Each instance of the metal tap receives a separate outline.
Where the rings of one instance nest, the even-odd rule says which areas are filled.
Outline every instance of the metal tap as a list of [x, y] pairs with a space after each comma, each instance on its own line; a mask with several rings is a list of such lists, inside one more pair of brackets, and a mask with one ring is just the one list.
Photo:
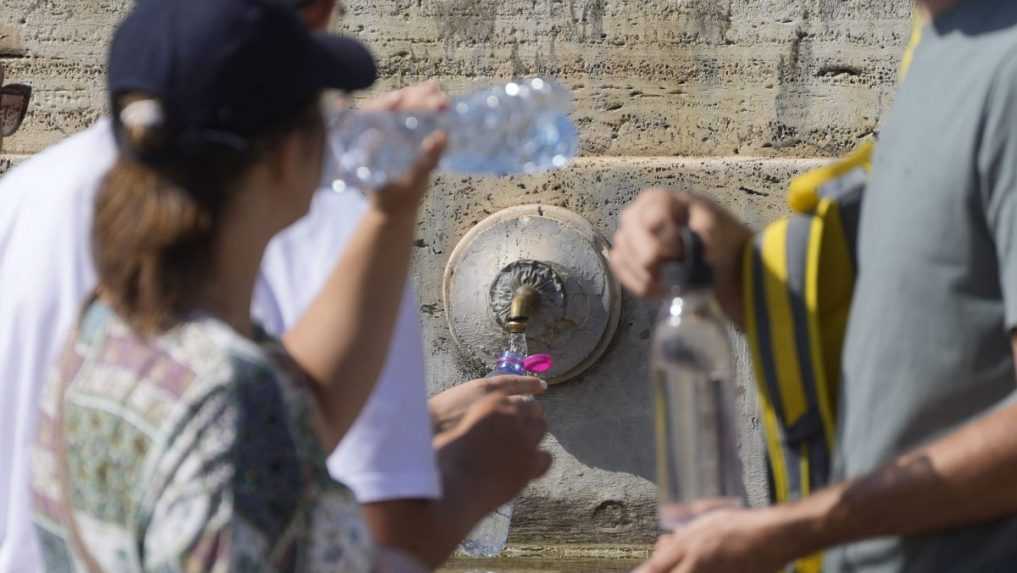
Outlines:
[[529, 320], [539, 301], [538, 292], [530, 286], [520, 286], [515, 292], [513, 296], [506, 326], [506, 330], [515, 334], [524, 333], [527, 328]]

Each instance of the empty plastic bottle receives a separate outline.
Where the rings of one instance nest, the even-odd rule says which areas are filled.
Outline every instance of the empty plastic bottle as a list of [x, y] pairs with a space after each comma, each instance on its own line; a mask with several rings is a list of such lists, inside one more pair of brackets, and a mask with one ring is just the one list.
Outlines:
[[707, 512], [742, 505], [745, 501], [745, 491], [740, 460], [738, 456], [734, 422], [734, 397], [733, 358], [724, 320], [712, 294], [712, 275], [702, 256], [702, 243], [694, 233], [685, 232], [686, 258], [684, 262], [666, 264], [662, 276], [671, 289], [662, 306], [653, 338], [651, 356], [651, 372], [655, 406], [659, 500], [659, 521], [662, 528], [670, 530], [679, 528]]
[[328, 119], [329, 141], [325, 175], [326, 182], [339, 192], [347, 189], [374, 190], [404, 173], [418, 156], [420, 145], [427, 136], [439, 129], [448, 135], [448, 147], [440, 165], [440, 170], [475, 175], [499, 175], [526, 174], [563, 167], [576, 156], [578, 149], [578, 131], [568, 114], [573, 106], [570, 90], [555, 82], [536, 78], [525, 81], [513, 82], [482, 90], [454, 99], [448, 109], [438, 112], [396, 112], [337, 110]]

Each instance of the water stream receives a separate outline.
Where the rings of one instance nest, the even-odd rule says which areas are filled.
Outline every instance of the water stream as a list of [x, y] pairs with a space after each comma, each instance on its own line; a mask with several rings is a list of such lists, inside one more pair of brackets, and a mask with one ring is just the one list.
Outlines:
[[523, 333], [511, 333], [510, 336], [507, 351], [517, 354], [523, 357], [528, 356], [528, 347], [526, 333], [522, 332]]

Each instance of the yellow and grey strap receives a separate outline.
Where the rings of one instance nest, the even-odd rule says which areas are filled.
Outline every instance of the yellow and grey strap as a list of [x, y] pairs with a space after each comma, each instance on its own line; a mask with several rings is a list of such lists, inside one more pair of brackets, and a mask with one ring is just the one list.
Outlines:
[[[827, 168], [808, 173], [792, 183], [791, 199], [797, 212], [769, 226], [745, 251], [743, 272], [745, 279], [746, 327], [758, 386], [775, 502], [797, 500], [829, 483], [836, 428], [836, 399], [840, 377], [840, 354], [848, 317], [856, 267], [855, 245], [861, 200], [868, 174], [871, 146], [866, 147]], [[794, 570], [805, 573], [821, 570], [820, 554], [797, 562]]]
[[775, 489], [776, 501], [785, 501], [807, 495], [813, 486], [827, 484], [834, 436], [840, 338], [830, 334], [844, 328], [854, 279], [856, 234], [862, 194], [868, 173], [871, 145], [866, 145], [850, 156], [830, 166], [803, 175], [792, 183], [790, 197], [795, 213], [769, 226], [746, 251], [744, 260], [746, 323], [765, 414]]

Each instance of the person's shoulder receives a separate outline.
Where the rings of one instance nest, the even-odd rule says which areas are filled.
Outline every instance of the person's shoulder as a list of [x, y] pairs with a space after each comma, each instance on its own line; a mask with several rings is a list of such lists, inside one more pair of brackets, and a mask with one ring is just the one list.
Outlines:
[[310, 391], [309, 380], [287, 354], [281, 343], [258, 330], [253, 340], [242, 336], [226, 324], [211, 317], [188, 323], [172, 334], [174, 353], [194, 374], [199, 383], [183, 396], [183, 414], [189, 418], [188, 425], [200, 422], [202, 404], [216, 403], [215, 408], [232, 413], [236, 421], [232, 430], [244, 448], [253, 447], [261, 455], [278, 454], [299, 451], [308, 465], [323, 467], [325, 454], [320, 449], [312, 422], [319, 414]]
[[202, 317], [179, 325], [162, 338], [162, 343], [167, 351], [190, 370], [208, 386], [232, 385], [242, 382], [251, 377], [263, 377], [271, 374], [272, 368], [268, 356], [257, 344], [239, 334], [226, 324], [212, 317]]
[[175, 331], [149, 336], [140, 335], [109, 305], [99, 300], [94, 300], [85, 307], [59, 365], [59, 377], [70, 395], [86, 396], [102, 410], [133, 423], [154, 438], [168, 424], [174, 426], [188, 419], [199, 404], [225, 389], [229, 380], [229, 368], [222, 350], [209, 345], [202, 360], [183, 352], [175, 339]]
[[302, 409], [306, 407], [308, 383], [306, 377], [289, 356], [279, 341], [268, 336], [259, 327], [256, 341], [242, 336], [225, 323], [211, 317], [204, 317], [180, 325], [161, 339], [160, 344], [176, 363], [190, 372], [193, 386], [183, 398], [187, 401], [200, 400], [211, 393], [223, 392], [246, 408], [253, 406], [251, 400], [266, 401], [255, 405]]
[[0, 185], [9, 185], [27, 179], [41, 182], [69, 176], [79, 176], [85, 173], [93, 172], [104, 173], [112, 163], [116, 152], [111, 125], [108, 119], [102, 118], [90, 127], [48, 147], [10, 170], [0, 182]]
[[92, 195], [98, 187], [101, 180], [116, 158], [116, 149], [109, 120], [101, 119], [91, 127], [45, 149], [8, 171], [0, 180], [0, 195], [5, 199], [0, 205], [0, 219], [6, 220], [4, 212], [11, 216], [26, 209], [52, 212], [55, 207], [63, 205], [72, 210], [83, 202], [90, 204]]

